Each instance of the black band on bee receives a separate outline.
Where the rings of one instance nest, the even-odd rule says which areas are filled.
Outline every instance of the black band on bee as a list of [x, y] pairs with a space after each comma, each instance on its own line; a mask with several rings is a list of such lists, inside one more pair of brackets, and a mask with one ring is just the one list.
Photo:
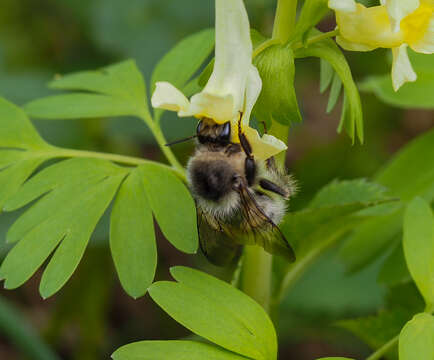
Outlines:
[[278, 194], [285, 198], [289, 195], [288, 194], [286, 191], [276, 184], [266, 179], [262, 179], [259, 181], [259, 185], [265, 190], [267, 190]]
[[256, 164], [253, 158], [249, 157], [248, 156], [245, 160], [245, 176], [249, 186], [252, 186], [253, 183], [256, 175]]

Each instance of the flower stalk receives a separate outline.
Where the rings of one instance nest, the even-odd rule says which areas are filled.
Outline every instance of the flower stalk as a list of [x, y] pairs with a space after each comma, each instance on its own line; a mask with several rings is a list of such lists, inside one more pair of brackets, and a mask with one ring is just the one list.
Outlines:
[[295, 26], [296, 15], [297, 5], [297, 0], [278, 0], [273, 29], [272, 36], [273, 39], [278, 39], [282, 43], [286, 43], [289, 39], [292, 32]]

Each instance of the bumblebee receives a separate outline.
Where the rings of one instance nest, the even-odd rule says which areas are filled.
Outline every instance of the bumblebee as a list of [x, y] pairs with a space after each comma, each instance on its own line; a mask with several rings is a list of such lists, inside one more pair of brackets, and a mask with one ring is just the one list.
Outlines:
[[[231, 123], [217, 124], [211, 119], [202, 118], [198, 124], [196, 132], [197, 146], [187, 165], [187, 179], [192, 194], [196, 202], [198, 218], [198, 228], [201, 250], [212, 263], [223, 266], [233, 262], [243, 245], [260, 245], [269, 253], [281, 255], [292, 261], [296, 260], [294, 253], [278, 226], [287, 210], [286, 202], [295, 191], [295, 183], [283, 168], [278, 167], [273, 157], [264, 161], [256, 160], [252, 153], [252, 149], [241, 127], [241, 115], [237, 129], [231, 129]], [[233, 130], [238, 131], [239, 143], [231, 142]]]

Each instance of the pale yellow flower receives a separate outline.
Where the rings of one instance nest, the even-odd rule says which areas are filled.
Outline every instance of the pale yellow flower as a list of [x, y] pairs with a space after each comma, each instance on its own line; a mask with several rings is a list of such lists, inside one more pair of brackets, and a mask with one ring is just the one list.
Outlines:
[[415, 81], [417, 77], [411, 65], [407, 52], [408, 45], [416, 52], [428, 54], [434, 53], [434, 0], [381, 0], [381, 5], [367, 8], [353, 0], [329, 0], [329, 7], [335, 11], [337, 24], [339, 29], [339, 35], [336, 40], [340, 46], [347, 50], [356, 51], [368, 51], [378, 48], [391, 48], [393, 55], [392, 76], [393, 86], [396, 92], [406, 81]]
[[257, 131], [249, 126], [250, 115], [261, 90], [262, 82], [257, 69], [252, 63], [252, 44], [250, 36], [250, 28], [247, 13], [242, 0], [216, 0], [216, 40], [214, 69], [210, 78], [202, 91], [188, 99], [176, 88], [168, 82], [157, 82], [151, 101], [153, 107], [177, 112], [179, 117], [193, 116], [200, 118], [204, 117], [212, 119], [219, 124], [230, 121], [232, 130], [232, 142], [239, 142], [238, 131], [238, 122], [240, 114], [242, 114], [242, 128], [252, 148], [253, 155], [258, 159], [266, 159], [286, 149], [286, 145], [275, 137], [268, 135], [260, 136]]

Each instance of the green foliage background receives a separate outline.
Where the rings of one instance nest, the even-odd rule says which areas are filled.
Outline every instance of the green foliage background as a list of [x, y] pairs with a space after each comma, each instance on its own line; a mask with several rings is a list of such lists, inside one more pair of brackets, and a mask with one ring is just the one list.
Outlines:
[[[55, 74], [103, 67], [133, 57], [145, 78], [150, 82], [152, 70], [158, 61], [173, 45], [186, 36], [213, 26], [213, 2], [192, 0], [178, 1], [137, 0], [126, 2], [115, 0], [68, 1], [52, 0], [3, 0], [0, 18], [0, 95], [19, 105], [55, 92], [46, 86]], [[341, 355], [356, 358], [369, 354], [366, 344], [376, 348], [390, 338], [387, 333], [381, 340], [368, 334], [383, 333], [384, 327], [400, 329], [413, 314], [404, 309], [423, 307], [420, 296], [410, 282], [399, 241], [404, 208], [391, 204], [381, 217], [364, 225], [336, 250], [326, 252], [293, 287], [290, 296], [285, 297], [278, 321], [280, 357], [299, 360]], [[320, 92], [319, 75], [320, 66], [317, 59], [297, 60], [296, 89], [303, 122], [293, 125], [290, 135], [287, 164], [300, 185], [300, 193], [291, 201], [291, 211], [307, 207], [315, 219], [323, 215], [317, 208], [329, 200], [316, 191], [334, 179], [370, 178], [392, 190], [395, 196], [411, 199], [424, 183], [412, 175], [423, 168], [430, 172], [429, 157], [419, 157], [411, 169], [395, 166], [384, 172], [377, 172], [396, 152], [414, 138], [433, 127], [434, 115], [432, 110], [401, 109], [387, 82], [390, 63], [387, 51], [378, 50], [372, 53], [346, 53], [354, 78], [361, 84], [365, 131], [365, 145], [353, 144], [346, 136], [336, 134], [342, 100], [338, 98], [342, 86], [328, 66], [322, 61], [322, 90], [331, 85], [330, 103]], [[107, 213], [101, 219], [83, 259], [73, 277], [60, 292], [45, 302], [39, 297], [37, 289], [42, 272], [37, 273], [27, 284], [12, 292], [0, 289], [0, 358], [58, 359], [93, 359], [106, 358], [121, 345], [143, 339], [182, 338], [190, 334], [165, 315], [147, 296], [135, 301], [126, 295], [117, 279], [109, 248], [117, 246], [116, 239], [109, 244], [109, 219]], [[96, 113], [94, 118], [75, 121], [34, 120], [35, 127], [49, 143], [63, 147], [126, 154], [163, 161], [149, 130], [136, 118], [99, 119]], [[201, 257], [183, 255], [163, 239], [159, 231], [157, 280], [169, 279], [168, 267], [181, 264], [197, 267], [225, 278], [229, 275], [207, 264]], [[246, 1], [252, 26], [265, 34], [270, 33], [274, 11], [274, 0]], [[161, 118], [164, 132], [169, 141], [190, 135], [194, 130], [195, 121], [187, 119], [178, 120], [175, 115], [164, 113]], [[0, 216], [0, 248], [2, 260], [10, 247], [6, 242], [6, 233], [18, 213], [5, 213]], [[410, 83], [403, 88], [403, 98], [418, 101], [420, 109], [430, 107], [429, 91], [418, 93]], [[130, 296], [141, 296], [145, 289], [128, 288], [130, 273], [124, 268], [121, 280]], [[177, 154], [185, 162], [192, 149], [191, 143], [176, 147]], [[333, 30], [334, 24], [331, 15], [320, 24], [321, 30]], [[304, 228], [295, 215], [289, 221], [289, 230]], [[146, 222], [152, 222], [150, 204], [136, 203], [137, 209], [148, 208]], [[432, 156], [432, 135], [420, 152]], [[110, 230], [115, 233], [129, 227], [130, 223], [121, 223]], [[384, 223], [389, 224], [390, 234], [379, 234], [378, 230]], [[383, 264], [385, 260], [398, 270], [387, 273]], [[294, 241], [312, 235], [294, 232]], [[366, 317], [361, 326], [347, 319]], [[351, 212], [343, 213], [340, 222], [349, 222]], [[132, 198], [126, 182], [121, 191]], [[417, 65], [429, 71], [429, 61]], [[113, 211], [122, 207], [122, 201], [116, 201]], [[344, 329], [350, 329], [365, 342], [359, 340]], [[302, 48], [294, 57], [307, 56]], [[132, 209], [131, 220], [139, 215]], [[154, 295], [159, 296], [157, 282]]]

